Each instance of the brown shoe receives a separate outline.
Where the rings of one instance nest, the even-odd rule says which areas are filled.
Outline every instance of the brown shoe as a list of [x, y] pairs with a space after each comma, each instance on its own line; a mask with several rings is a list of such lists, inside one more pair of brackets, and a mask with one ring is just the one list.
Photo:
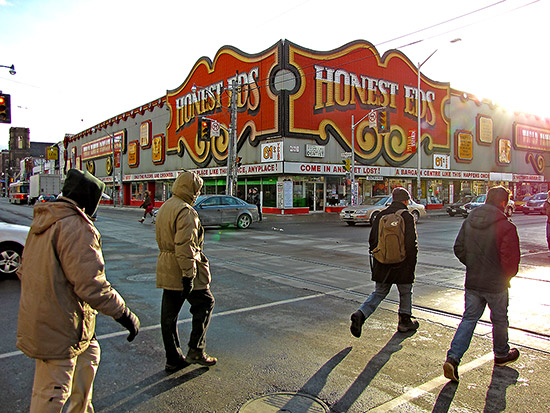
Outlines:
[[509, 352], [507, 356], [501, 357], [495, 357], [494, 360], [494, 364], [498, 366], [504, 366], [514, 362], [519, 358], [520, 354], [519, 350], [516, 348], [512, 348]]
[[362, 325], [364, 324], [366, 318], [362, 312], [363, 311], [357, 310], [352, 314], [350, 318], [351, 320], [350, 331], [352, 335], [358, 338], [361, 336], [362, 329]]
[[443, 366], [444, 376], [452, 381], [457, 383], [459, 382], [458, 369], [458, 365], [459, 363], [455, 360], [449, 357], [448, 357], [446, 361]]
[[186, 357], [186, 361], [191, 364], [199, 364], [205, 366], [214, 366], [217, 362], [217, 358], [210, 356], [201, 350], [197, 350], [189, 349], [188, 353]]
[[172, 373], [182, 369], [190, 365], [190, 363], [186, 361], [185, 357], [182, 357], [174, 363], [170, 362], [167, 361], [165, 365], [165, 371], [169, 373]]
[[401, 332], [416, 331], [419, 327], [419, 322], [412, 317], [411, 315], [405, 314], [398, 314], [398, 331]]

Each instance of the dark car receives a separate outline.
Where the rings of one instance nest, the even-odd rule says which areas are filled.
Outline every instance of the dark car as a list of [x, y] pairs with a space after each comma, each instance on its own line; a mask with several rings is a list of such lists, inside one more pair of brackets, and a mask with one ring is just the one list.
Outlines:
[[[484, 195], [480, 195], [474, 198], [471, 202], [464, 205], [464, 210], [463, 217], [467, 217], [471, 211], [473, 209], [482, 205], [486, 202], [487, 195], [485, 193]], [[512, 218], [515, 208], [514, 201], [510, 199], [505, 207], [504, 212], [508, 218]]]
[[452, 217], [456, 215], [462, 215], [466, 212], [464, 208], [464, 205], [468, 203], [472, 200], [472, 195], [465, 195], [458, 201], [449, 205], [448, 206], [446, 210], [448, 214]]
[[548, 197], [548, 192], [542, 192], [534, 195], [533, 198], [528, 201], [523, 207], [523, 213], [526, 214], [534, 213], [543, 214], [544, 212], [543, 207]]
[[198, 197], [194, 207], [198, 214], [203, 226], [219, 225], [223, 226], [234, 225], [241, 229], [247, 229], [253, 222], [257, 222], [259, 219], [258, 211], [256, 206], [248, 203], [237, 197], [226, 195], [203, 195]]
[[475, 197], [469, 202], [465, 204], [463, 208], [464, 208], [463, 217], [467, 217], [471, 211], [473, 209], [479, 206], [484, 204], [486, 200], [486, 194], [482, 194], [484, 195], [479, 195]]

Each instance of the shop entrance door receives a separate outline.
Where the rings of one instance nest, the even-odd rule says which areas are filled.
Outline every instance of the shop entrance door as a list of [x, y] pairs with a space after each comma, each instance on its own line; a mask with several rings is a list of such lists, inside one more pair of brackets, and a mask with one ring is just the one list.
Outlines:
[[306, 204], [311, 212], [320, 212], [324, 211], [324, 182], [306, 182], [305, 188], [306, 190]]

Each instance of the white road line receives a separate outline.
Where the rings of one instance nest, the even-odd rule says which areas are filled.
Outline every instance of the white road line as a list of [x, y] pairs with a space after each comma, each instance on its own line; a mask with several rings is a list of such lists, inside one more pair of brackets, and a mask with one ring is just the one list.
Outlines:
[[[450, 381], [443, 376], [439, 376], [417, 387], [410, 389], [402, 395], [379, 406], [373, 409], [369, 410], [369, 412], [376, 412], [381, 413], [391, 411], [399, 406], [412, 400], [423, 396], [438, 387], [445, 384]], [[476, 359], [471, 362], [459, 367], [459, 376], [482, 365], [494, 359], [494, 354], [490, 352], [481, 357]]]
[[[322, 293], [278, 301], [254, 306], [225, 311], [213, 314], [212, 317], [224, 316], [263, 309], [297, 302], [321, 297], [329, 295], [335, 295], [343, 292], [346, 290], [352, 290], [361, 287], [365, 285], [360, 285], [347, 288], [348, 289], [337, 289]], [[129, 333], [126, 330], [105, 334], [98, 336], [98, 340], [108, 339], [114, 337], [125, 336]], [[23, 355], [21, 351], [8, 352], [0, 355], [0, 359], [3, 359]], [[160, 324], [152, 325], [151, 326], [141, 327], [140, 331], [146, 331], [160, 329]], [[192, 318], [187, 318], [178, 321], [178, 324], [181, 324], [191, 322]]]

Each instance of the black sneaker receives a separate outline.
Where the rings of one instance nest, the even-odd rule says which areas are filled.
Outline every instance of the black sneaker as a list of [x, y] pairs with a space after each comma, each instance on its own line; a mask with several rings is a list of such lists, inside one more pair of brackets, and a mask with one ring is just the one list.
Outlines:
[[361, 336], [362, 329], [362, 325], [363, 325], [365, 321], [365, 317], [361, 310], [357, 310], [352, 314], [350, 318], [351, 320], [350, 331], [352, 335], [358, 338]]
[[199, 364], [205, 366], [214, 366], [217, 362], [217, 358], [209, 356], [209, 355], [202, 351], [190, 350], [189, 351], [186, 357], [186, 361], [191, 364]]
[[494, 364], [498, 366], [504, 366], [514, 362], [519, 358], [520, 354], [519, 350], [516, 348], [512, 348], [509, 352], [507, 356], [501, 357], [495, 357], [494, 360]]
[[448, 357], [446, 361], [443, 366], [444, 376], [452, 381], [457, 383], [459, 382], [458, 369], [458, 365], [459, 363], [455, 360], [449, 357]]
[[167, 362], [165, 365], [165, 371], [172, 373], [182, 369], [190, 365], [190, 363], [186, 361], [185, 357], [181, 357], [177, 362], [173, 363]]

